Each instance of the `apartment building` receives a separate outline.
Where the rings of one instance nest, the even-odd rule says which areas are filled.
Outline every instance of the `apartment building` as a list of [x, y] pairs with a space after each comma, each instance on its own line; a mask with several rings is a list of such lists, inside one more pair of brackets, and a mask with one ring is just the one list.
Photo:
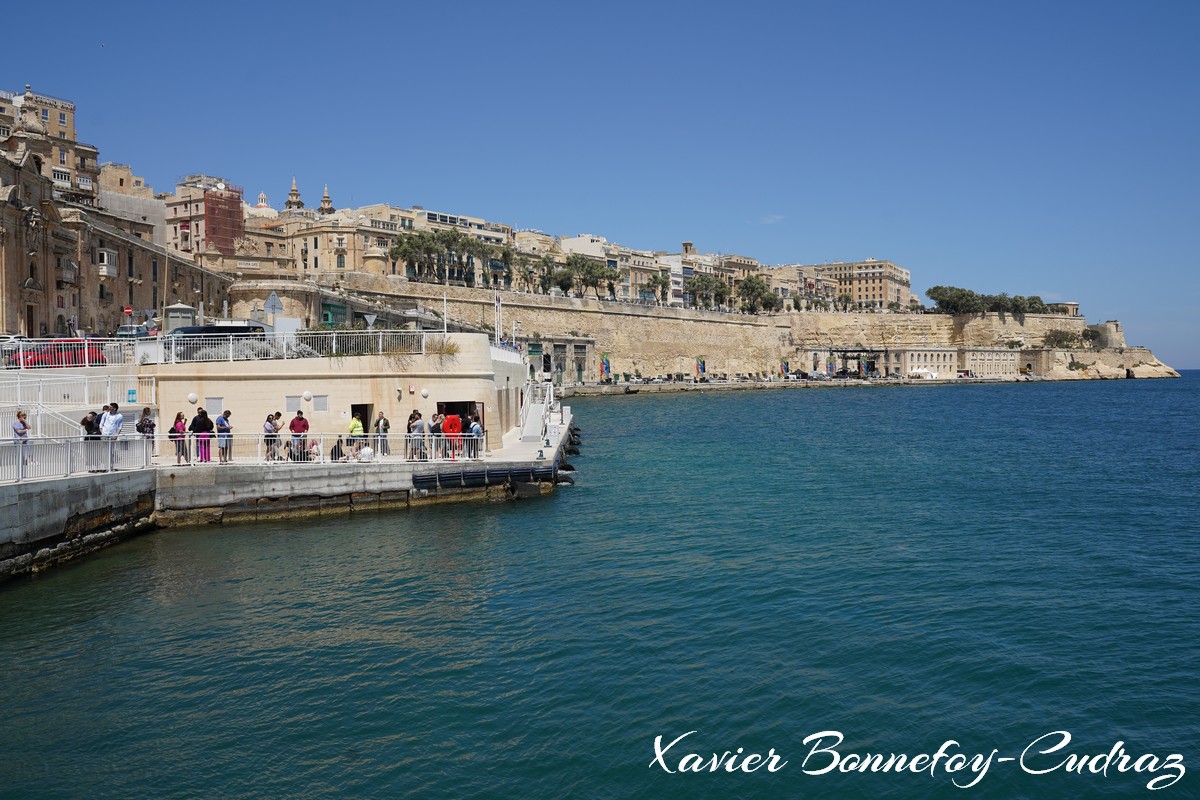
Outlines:
[[887, 308], [894, 303], [907, 308], [911, 298], [911, 276], [908, 270], [902, 268], [889, 261], [867, 260], [856, 262], [834, 262], [817, 265], [800, 265], [801, 269], [814, 271], [836, 282], [838, 297], [848, 296], [851, 303], [862, 307]]
[[167, 246], [181, 253], [196, 254], [212, 250], [227, 256], [234, 255], [234, 242], [243, 237], [245, 230], [243, 212], [242, 188], [233, 185], [221, 178], [205, 175], [190, 175], [178, 183], [174, 193], [164, 198], [166, 209], [165, 219]]
[[459, 214], [451, 214], [427, 210], [420, 206], [415, 205], [411, 208], [416, 229], [433, 231], [455, 229], [489, 244], [500, 246], [511, 243], [514, 237], [511, 226], [482, 219]]

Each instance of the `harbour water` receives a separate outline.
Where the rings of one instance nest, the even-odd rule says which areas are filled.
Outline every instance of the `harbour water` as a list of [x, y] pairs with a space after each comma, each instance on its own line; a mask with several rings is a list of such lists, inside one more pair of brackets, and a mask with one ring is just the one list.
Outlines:
[[[1072, 753], [1180, 754], [1189, 772], [1159, 796], [1200, 797], [1200, 692], [1195, 648], [1200, 639], [1200, 436], [1200, 373], [1177, 380], [722, 393], [580, 399], [572, 403], [584, 440], [575, 487], [529, 502], [451, 506], [286, 523], [170, 530], [125, 543], [88, 560], [0, 587], [0, 675], [5, 676], [1, 797], [545, 797], [1101, 797], [1145, 794], [1153, 773], [1025, 771], [1021, 750], [1046, 733], [1069, 730], [1074, 741], [1056, 754], [1030, 758], [1027, 766], [1045, 770]], [[971, 790], [971, 772], [806, 774], [804, 738], [823, 730], [843, 733], [842, 753], [933, 753], [948, 739], [967, 755], [1000, 751]], [[674, 769], [685, 753], [775, 752], [789, 763], [776, 772], [670, 774], [654, 762], [656, 735], [668, 742], [693, 730], [662, 759]]]

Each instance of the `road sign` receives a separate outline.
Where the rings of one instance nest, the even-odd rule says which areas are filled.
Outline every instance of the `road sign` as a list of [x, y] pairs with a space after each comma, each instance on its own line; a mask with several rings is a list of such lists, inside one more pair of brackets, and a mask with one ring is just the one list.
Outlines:
[[364, 317], [369, 329], [373, 326], [373, 324], [377, 318], [377, 315], [373, 314], [365, 314]]
[[278, 297], [276, 293], [272, 290], [264, 305], [264, 312], [271, 314], [280, 314], [283, 310], [283, 306], [281, 301]]
[[123, 313], [127, 316], [132, 316], [134, 310], [129, 306], [125, 306], [123, 309]]

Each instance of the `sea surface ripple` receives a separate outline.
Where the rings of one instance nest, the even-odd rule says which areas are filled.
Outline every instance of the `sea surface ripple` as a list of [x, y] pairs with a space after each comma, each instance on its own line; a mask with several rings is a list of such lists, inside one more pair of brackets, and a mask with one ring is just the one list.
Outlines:
[[[1070, 730], [1073, 753], [1102, 753], [1121, 740], [1131, 753], [1181, 753], [1192, 771], [1162, 796], [1196, 798], [1200, 765], [1198, 490], [1200, 486], [1200, 374], [1180, 380], [843, 390], [756, 391], [575, 400], [572, 405], [584, 435], [575, 486], [544, 499], [161, 532], [118, 546], [85, 561], [0, 587], [0, 673], [6, 677], [0, 797], [453, 797], [1103, 797], [1142, 794], [1148, 775], [1024, 774], [1015, 763], [995, 764], [975, 789], [957, 790], [944, 773], [804, 775], [802, 739], [820, 730], [842, 731], [845, 752], [930, 753], [952, 738], [967, 752], [1014, 756], [1047, 731]], [[790, 761], [779, 773], [671, 775], [651, 766], [654, 737], [688, 733], [687, 751], [776, 750]]]

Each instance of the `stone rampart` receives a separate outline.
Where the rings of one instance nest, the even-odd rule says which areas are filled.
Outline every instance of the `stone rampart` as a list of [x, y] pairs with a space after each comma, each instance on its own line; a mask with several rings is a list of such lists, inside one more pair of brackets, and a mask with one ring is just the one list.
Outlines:
[[[775, 372], [781, 360], [794, 360], [801, 348], [834, 348], [929, 346], [997, 347], [1016, 341], [1027, 347], [1039, 344], [1047, 331], [1058, 328], [1081, 334], [1086, 324], [1084, 318], [1061, 315], [1026, 315], [1019, 320], [1011, 315], [987, 314], [959, 317], [937, 314], [798, 312], [758, 315], [648, 306], [612, 301], [599, 301], [592, 295], [579, 298], [501, 291], [502, 319], [506, 334], [511, 332], [513, 322], [520, 322], [522, 337], [583, 335], [594, 339], [597, 354], [608, 353], [613, 371], [654, 375], [678, 372], [693, 374], [697, 356], [704, 356], [709, 373]], [[433, 312], [442, 312], [443, 292], [449, 317], [490, 328], [494, 318], [494, 290], [417, 283], [375, 276], [346, 276], [343, 284], [352, 291], [395, 295], [415, 300]]]

